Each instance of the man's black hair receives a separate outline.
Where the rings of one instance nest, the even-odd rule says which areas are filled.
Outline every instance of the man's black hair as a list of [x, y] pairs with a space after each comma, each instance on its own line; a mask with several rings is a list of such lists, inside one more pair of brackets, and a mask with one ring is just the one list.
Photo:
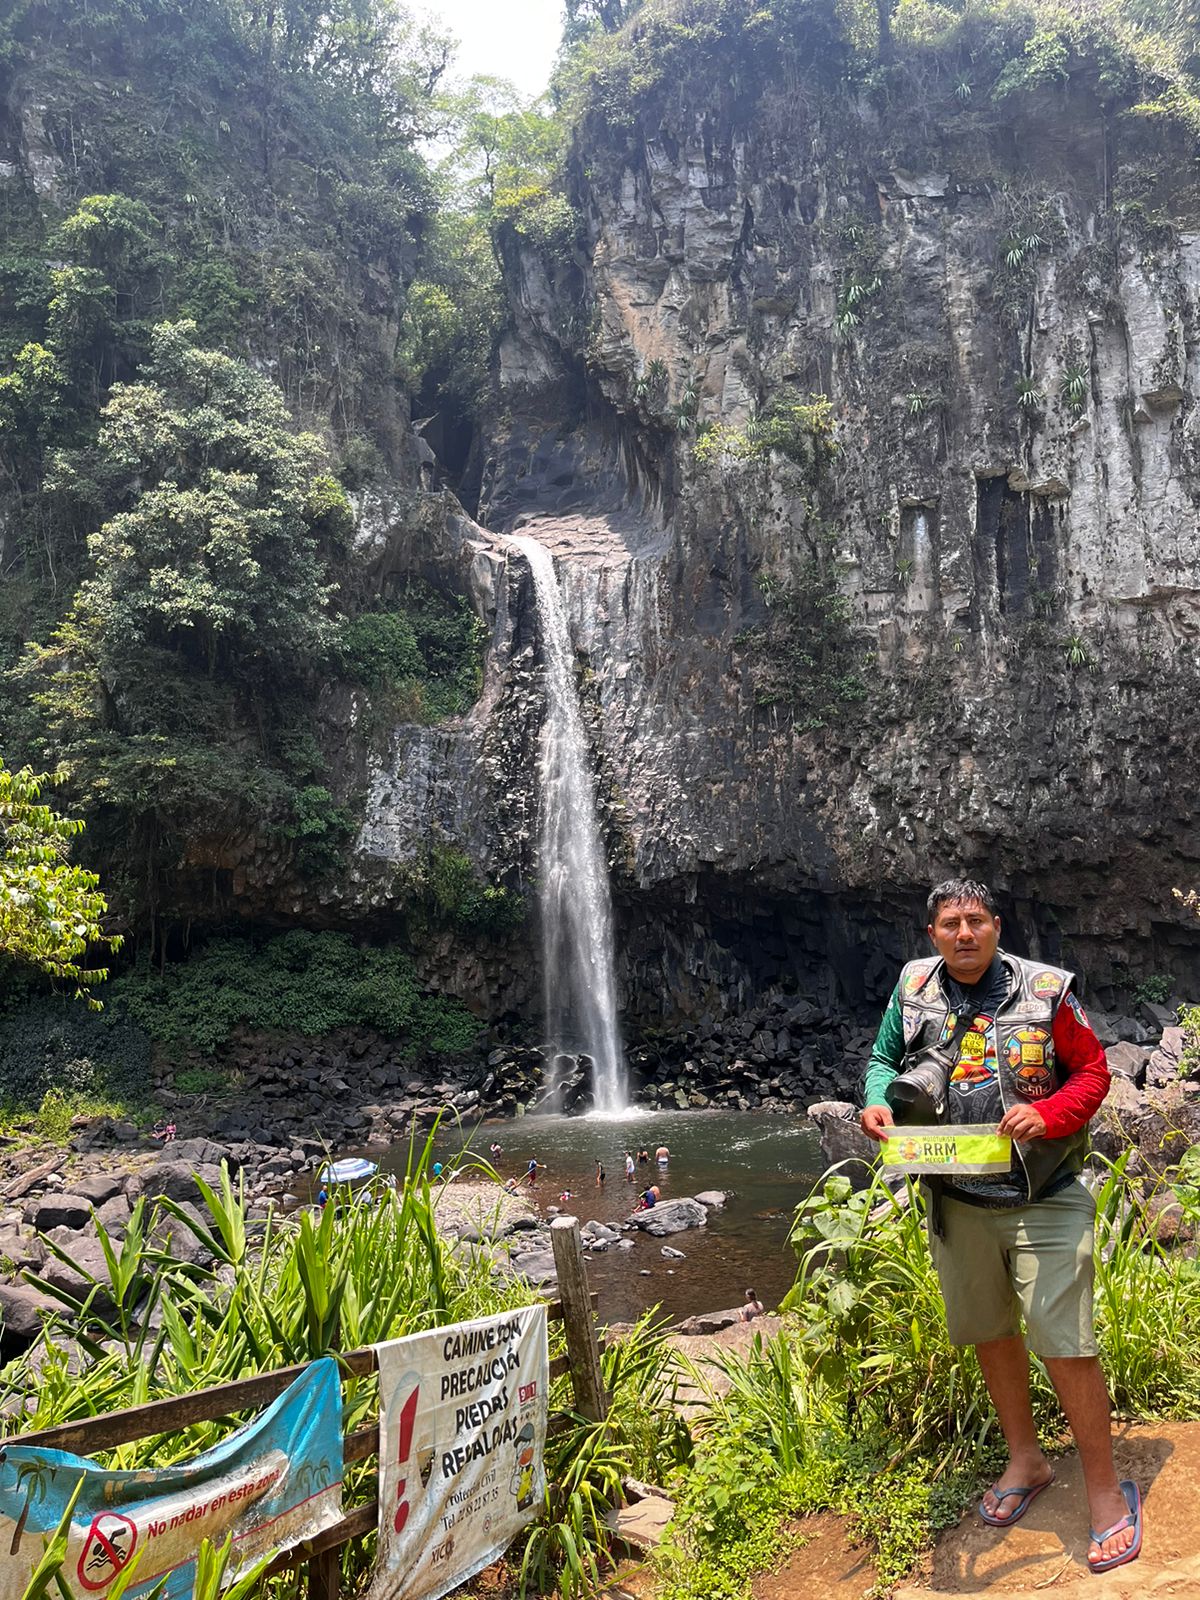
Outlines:
[[941, 882], [932, 889], [927, 899], [927, 915], [929, 924], [933, 925], [941, 905], [948, 904], [978, 902], [991, 917], [999, 916], [999, 905], [991, 889], [983, 883], [965, 878], [953, 878]]

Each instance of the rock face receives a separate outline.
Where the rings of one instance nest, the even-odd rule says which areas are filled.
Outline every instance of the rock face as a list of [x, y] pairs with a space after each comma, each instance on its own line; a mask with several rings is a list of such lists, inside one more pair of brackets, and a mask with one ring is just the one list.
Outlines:
[[[479, 529], [461, 529], [493, 633], [488, 686], [475, 718], [456, 838], [495, 871], [527, 867], [539, 663], [526, 573], [496, 535], [519, 526], [556, 552], [580, 658], [616, 878], [625, 1007], [643, 1015], [694, 1018], [832, 971], [840, 999], [875, 1003], [921, 939], [921, 897], [931, 878], [966, 869], [1000, 889], [1012, 948], [1083, 969], [1095, 987], [1147, 969], [1171, 974], [1185, 989], [1200, 977], [1196, 936], [1169, 890], [1197, 877], [1190, 786], [1178, 776], [1196, 769], [1200, 605], [1200, 230], [1184, 150], [1165, 125], [1108, 120], [1087, 84], [990, 106], [931, 100], [916, 131], [911, 108], [809, 83], [802, 94], [765, 81], [752, 92], [720, 80], [662, 94], [633, 130], [586, 122], [572, 181], [584, 239], [571, 261], [540, 256], [514, 236], [506, 250], [513, 323], [499, 350], [503, 419], [489, 444]], [[1129, 204], [1140, 169], [1154, 170], [1164, 225], [1147, 228]], [[845, 618], [821, 632], [829, 592], [843, 596]], [[362, 837], [371, 851], [389, 834], [375, 819]], [[448, 794], [448, 765], [420, 783]], [[408, 848], [426, 824], [407, 810]]]

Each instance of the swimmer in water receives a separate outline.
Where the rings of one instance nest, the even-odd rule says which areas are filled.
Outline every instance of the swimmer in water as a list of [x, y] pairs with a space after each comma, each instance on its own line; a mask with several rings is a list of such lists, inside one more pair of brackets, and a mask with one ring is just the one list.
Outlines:
[[661, 1145], [656, 1149], [655, 1158], [659, 1167], [664, 1169], [668, 1166], [670, 1155], [669, 1149], [665, 1145]]

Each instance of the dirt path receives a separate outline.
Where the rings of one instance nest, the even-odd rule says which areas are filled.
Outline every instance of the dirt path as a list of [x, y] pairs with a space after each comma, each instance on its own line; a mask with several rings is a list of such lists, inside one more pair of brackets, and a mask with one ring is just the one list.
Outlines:
[[[1195, 1600], [1200, 1596], [1200, 1508], [1197, 1504], [1197, 1485], [1200, 1481], [1200, 1423], [1126, 1427], [1118, 1433], [1116, 1451], [1119, 1474], [1139, 1481], [1145, 1500], [1144, 1544], [1141, 1559], [1104, 1575], [1092, 1574], [1086, 1567], [1088, 1515], [1078, 1458], [1072, 1452], [1056, 1463], [1057, 1482], [1039, 1498], [1018, 1526], [1008, 1530], [991, 1529], [971, 1514], [941, 1537], [932, 1555], [926, 1579], [899, 1587], [894, 1600], [927, 1600], [943, 1594], [991, 1596], [998, 1600]], [[851, 1548], [837, 1518], [813, 1517], [804, 1530], [811, 1538], [777, 1573], [763, 1576], [754, 1584], [754, 1600], [860, 1600], [874, 1577], [861, 1551]]]

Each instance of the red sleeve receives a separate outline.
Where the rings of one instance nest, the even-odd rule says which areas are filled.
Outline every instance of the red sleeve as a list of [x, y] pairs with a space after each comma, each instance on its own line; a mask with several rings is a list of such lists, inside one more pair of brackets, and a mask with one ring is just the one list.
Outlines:
[[1065, 1137], [1083, 1128], [1099, 1108], [1108, 1092], [1110, 1077], [1103, 1049], [1075, 995], [1064, 994], [1054, 1019], [1052, 1035], [1057, 1063], [1068, 1078], [1064, 1085], [1037, 1107], [1046, 1123], [1047, 1137]]

